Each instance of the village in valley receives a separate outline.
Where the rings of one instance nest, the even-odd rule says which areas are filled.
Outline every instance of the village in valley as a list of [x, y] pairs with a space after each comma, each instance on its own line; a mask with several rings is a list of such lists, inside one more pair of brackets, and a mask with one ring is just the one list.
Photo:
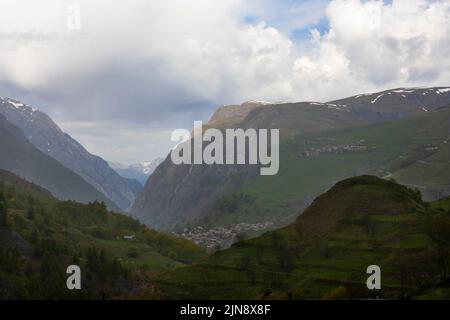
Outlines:
[[263, 222], [254, 224], [246, 223], [241, 223], [223, 227], [205, 228], [207, 227], [197, 226], [192, 229], [184, 229], [183, 232], [177, 235], [190, 240], [208, 249], [213, 251], [227, 248], [237, 241], [245, 239], [246, 233], [266, 230], [274, 224], [271, 222]]
[[333, 145], [329, 145], [318, 147], [307, 147], [301, 152], [300, 156], [308, 158], [308, 157], [312, 157], [329, 154], [338, 154], [358, 152], [367, 151], [367, 150], [376, 149], [376, 147], [368, 147], [365, 140], [361, 140], [352, 143]]

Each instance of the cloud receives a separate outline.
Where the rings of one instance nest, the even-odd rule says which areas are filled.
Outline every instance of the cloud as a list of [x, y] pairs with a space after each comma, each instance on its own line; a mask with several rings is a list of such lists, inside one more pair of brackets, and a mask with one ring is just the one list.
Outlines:
[[313, 32], [313, 54], [297, 58], [294, 63], [295, 79], [308, 79], [304, 81], [296, 81], [298, 92], [305, 92], [305, 97], [327, 99], [366, 90], [375, 90], [398, 86], [419, 86], [448, 85], [450, 81], [450, 57], [444, 53], [450, 51], [450, 1], [423, 1], [419, 0], [405, 1], [398, 0], [386, 5], [382, 1], [336, 0], [331, 2], [327, 9], [327, 17], [330, 27], [329, 31], [321, 35], [317, 31]]
[[[106, 0], [91, 1], [45, 0], [4, 0], [0, 4], [0, 94], [12, 96], [44, 109], [71, 134], [92, 150], [109, 159], [132, 162], [163, 155], [171, 146], [164, 134], [176, 128], [192, 126], [192, 120], [207, 120], [217, 105], [240, 102], [253, 99], [294, 101], [309, 100], [324, 101], [362, 92], [401, 86], [448, 85], [450, 81], [450, 1], [395, 0], [390, 3], [372, 0], [295, 1], [253, 0], [173, 0], [157, 1], [131, 0], [114, 4]], [[67, 29], [67, 8], [75, 3], [81, 8], [81, 30]]]

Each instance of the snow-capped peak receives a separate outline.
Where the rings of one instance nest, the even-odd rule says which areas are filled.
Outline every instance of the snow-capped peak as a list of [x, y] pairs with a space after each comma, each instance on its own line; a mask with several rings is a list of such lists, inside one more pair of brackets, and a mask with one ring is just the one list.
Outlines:
[[2, 105], [7, 104], [5, 105], [10, 106], [15, 109], [21, 111], [27, 111], [31, 114], [40, 110], [36, 109], [38, 108], [31, 107], [26, 104], [14, 99], [10, 98], [8, 98], [0, 97], [0, 100]]
[[160, 158], [158, 158], [152, 161], [144, 161], [134, 164], [128, 165], [113, 161], [108, 161], [108, 165], [109, 164], [111, 168], [116, 169], [127, 170], [129, 169], [140, 172], [147, 175], [150, 175], [155, 169], [164, 159]]
[[26, 106], [22, 103], [13, 101], [14, 100], [8, 100], [7, 102], [12, 105], [17, 109], [19, 109], [21, 107]]
[[130, 168], [132, 168], [135, 170], [137, 170], [147, 175], [150, 175], [163, 160], [164, 159], [158, 158], [152, 161], [142, 161], [142, 162], [130, 165]]

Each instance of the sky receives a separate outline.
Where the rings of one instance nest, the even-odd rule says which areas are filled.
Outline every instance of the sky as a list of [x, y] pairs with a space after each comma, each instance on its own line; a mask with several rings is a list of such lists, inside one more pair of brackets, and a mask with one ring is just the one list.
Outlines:
[[126, 0], [119, 1], [97, 0], [1, 0], [0, 5], [0, 96], [15, 98], [48, 113], [62, 129], [79, 141], [91, 152], [109, 160], [129, 164], [164, 157], [175, 143], [170, 141], [171, 132], [178, 128], [192, 128], [194, 120], [207, 121], [217, 107], [251, 100], [284, 101], [328, 101], [356, 94], [399, 87], [450, 86], [450, 0], [231, 0]]

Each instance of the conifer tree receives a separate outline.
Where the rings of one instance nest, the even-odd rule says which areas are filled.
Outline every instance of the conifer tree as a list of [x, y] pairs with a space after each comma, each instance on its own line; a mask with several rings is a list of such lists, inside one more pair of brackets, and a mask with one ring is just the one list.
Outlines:
[[7, 207], [6, 200], [3, 194], [3, 193], [0, 192], [0, 225], [1, 227], [8, 228], [9, 224], [7, 213]]
[[31, 206], [28, 210], [27, 214], [27, 218], [30, 220], [33, 220], [34, 218], [34, 208]]

